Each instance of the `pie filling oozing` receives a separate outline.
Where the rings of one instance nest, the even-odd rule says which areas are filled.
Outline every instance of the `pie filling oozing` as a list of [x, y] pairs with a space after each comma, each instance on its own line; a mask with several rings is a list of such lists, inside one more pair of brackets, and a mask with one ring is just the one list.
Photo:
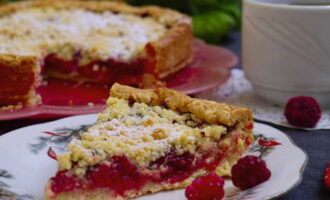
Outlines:
[[184, 181], [200, 173], [215, 172], [221, 175], [230, 175], [231, 157], [234, 161], [247, 149], [252, 141], [245, 132], [250, 132], [253, 126], [239, 127], [228, 127], [217, 124], [209, 124], [190, 113], [182, 113], [159, 106], [150, 106], [144, 103], [136, 103], [114, 97], [109, 97], [108, 102], [109, 108], [99, 115], [97, 124], [89, 128], [87, 132], [81, 135], [81, 139], [75, 139], [69, 145], [67, 151], [57, 157], [59, 164], [59, 171], [50, 181], [47, 191], [48, 198], [54, 198], [62, 193], [78, 191], [109, 190], [113, 196], [126, 198], [128, 194], [141, 194], [142, 190], [147, 191], [155, 185], [162, 185], [166, 188], [171, 188], [170, 185], [181, 184], [185, 185]]
[[160, 39], [167, 31], [169, 27], [147, 14], [141, 16], [127, 13], [117, 13], [109, 11], [97, 12], [90, 11], [78, 8], [58, 9], [50, 7], [32, 7], [21, 9], [13, 13], [0, 17], [0, 54], [10, 54], [26, 56], [36, 56], [41, 63], [41, 68], [46, 77], [74, 80], [79, 81], [96, 82], [104, 84], [112, 84], [115, 82], [120, 82], [124, 84], [135, 85], [140, 84], [145, 74], [156, 75], [154, 71], [155, 64], [150, 55], [151, 49], [148, 50], [148, 43]]

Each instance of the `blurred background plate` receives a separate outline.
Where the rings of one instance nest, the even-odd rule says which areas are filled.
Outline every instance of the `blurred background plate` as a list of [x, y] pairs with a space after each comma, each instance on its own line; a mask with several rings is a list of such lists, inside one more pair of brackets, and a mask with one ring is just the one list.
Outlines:
[[[83, 84], [79, 84], [62, 81], [50, 80], [47, 85], [41, 87], [39, 90], [43, 100], [42, 104], [35, 107], [26, 108], [11, 110], [4, 110], [0, 111], [0, 120], [7, 120], [23, 118], [51, 118], [74, 115], [94, 113], [100, 112], [106, 107], [105, 102], [109, 95], [109, 87], [104, 87], [103, 85]], [[226, 82], [230, 75], [230, 68], [234, 67], [238, 62], [238, 58], [234, 53], [227, 49], [222, 47], [207, 44], [200, 40], [195, 40], [193, 49], [194, 53], [194, 59], [192, 63], [185, 68], [175, 74], [167, 80], [167, 87], [177, 90], [190, 95], [216, 87]]]

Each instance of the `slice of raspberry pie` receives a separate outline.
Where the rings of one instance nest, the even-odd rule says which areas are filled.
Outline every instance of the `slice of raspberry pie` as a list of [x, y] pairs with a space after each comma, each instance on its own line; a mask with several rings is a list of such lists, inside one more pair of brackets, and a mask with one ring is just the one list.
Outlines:
[[253, 140], [252, 130], [253, 126], [253, 119], [252, 112], [247, 109], [209, 101], [191, 98], [176, 91], [162, 88], [142, 90], [116, 84], [112, 88], [107, 102], [108, 108], [103, 112], [99, 114], [97, 123], [81, 135], [81, 139], [73, 139], [65, 152], [57, 156], [59, 171], [49, 181], [46, 186], [45, 193], [46, 199], [95, 199], [99, 200], [112, 199], [128, 199], [149, 193], [186, 187], [196, 178], [212, 172], [222, 176], [230, 176], [231, 167], [248, 149]]
[[110, 85], [116, 82], [142, 87], [148, 87], [156, 85], [170, 75], [182, 68], [192, 60], [192, 30], [190, 18], [175, 11], [154, 6], [134, 7], [122, 3], [105, 1], [40, 0], [6, 4], [0, 7], [0, 105], [17, 104], [32, 105], [41, 101], [37, 91], [42, 79], [57, 79], [74, 81], [79, 83], [84, 82], [93, 82]]

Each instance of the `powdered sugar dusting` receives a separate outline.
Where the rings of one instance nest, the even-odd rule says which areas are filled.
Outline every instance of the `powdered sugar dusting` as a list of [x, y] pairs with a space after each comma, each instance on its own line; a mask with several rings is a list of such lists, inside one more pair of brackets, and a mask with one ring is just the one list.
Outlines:
[[65, 59], [70, 59], [75, 53], [79, 51], [82, 57], [80, 63], [85, 64], [93, 60], [101, 60], [105, 61], [110, 58], [120, 59], [123, 61], [129, 61], [135, 58], [138, 54], [142, 52], [147, 42], [156, 40], [162, 36], [166, 31], [165, 25], [158, 22], [155, 18], [149, 17], [142, 18], [136, 15], [120, 13], [116, 14], [109, 11], [98, 13], [81, 9], [56, 9], [50, 8], [28, 8], [20, 10], [17, 12], [0, 18], [0, 53], [10, 53], [41, 56], [45, 53], [54, 53], [59, 57]]

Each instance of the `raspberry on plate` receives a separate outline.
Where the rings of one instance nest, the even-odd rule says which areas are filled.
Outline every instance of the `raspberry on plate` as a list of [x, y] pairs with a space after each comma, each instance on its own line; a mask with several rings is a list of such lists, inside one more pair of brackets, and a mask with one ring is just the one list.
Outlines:
[[224, 188], [224, 182], [223, 178], [219, 176], [214, 173], [212, 173], [202, 177], [198, 178], [192, 182], [192, 184], [187, 187], [185, 191], [185, 196], [186, 196], [188, 200], [218, 200], [222, 199], [224, 195], [224, 191], [223, 186]]
[[313, 128], [317, 123], [320, 120], [322, 112], [320, 107], [318, 103], [313, 97], [305, 96], [297, 96], [289, 99], [286, 105], [284, 114], [288, 122], [292, 125], [300, 127]]
[[232, 181], [235, 186], [243, 190], [254, 187], [255, 186], [266, 181], [270, 178], [271, 174], [271, 172], [267, 167], [265, 161], [258, 157], [249, 155], [251, 156], [246, 156], [242, 158], [233, 166], [231, 171], [232, 175]]

